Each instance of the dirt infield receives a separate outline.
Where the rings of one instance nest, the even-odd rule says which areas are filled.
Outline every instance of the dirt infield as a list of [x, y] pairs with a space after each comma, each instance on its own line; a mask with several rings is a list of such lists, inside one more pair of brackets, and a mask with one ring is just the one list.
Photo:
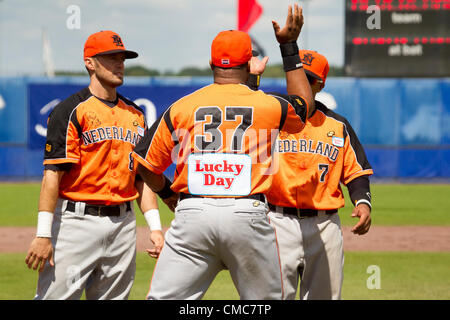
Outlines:
[[[393, 226], [372, 226], [371, 230], [366, 235], [362, 236], [353, 235], [350, 231], [350, 227], [343, 227], [344, 241], [344, 251], [411, 251], [434, 252], [450, 252], [450, 226], [403, 226], [399, 227]], [[28, 247], [34, 236], [36, 231], [36, 227], [0, 227], [0, 253], [6, 253], [27, 252]], [[146, 248], [150, 247], [149, 232], [147, 227], [138, 227], [137, 232], [137, 248], [139, 252], [143, 252]]]

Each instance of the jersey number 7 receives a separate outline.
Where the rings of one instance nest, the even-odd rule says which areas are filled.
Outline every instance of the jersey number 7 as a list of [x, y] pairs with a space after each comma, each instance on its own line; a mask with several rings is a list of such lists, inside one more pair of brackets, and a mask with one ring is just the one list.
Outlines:
[[329, 165], [327, 164], [318, 164], [318, 167], [319, 171], [323, 171], [322, 172], [320, 176], [320, 182], [324, 182], [325, 181], [325, 177], [327, 174], [329, 170]]

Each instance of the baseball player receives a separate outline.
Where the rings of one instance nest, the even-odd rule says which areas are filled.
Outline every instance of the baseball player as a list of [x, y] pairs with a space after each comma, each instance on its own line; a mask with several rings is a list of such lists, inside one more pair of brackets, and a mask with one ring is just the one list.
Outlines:
[[[373, 171], [367, 159], [363, 148], [349, 122], [342, 116], [330, 110], [316, 99], [314, 113], [309, 117], [303, 131], [294, 135], [281, 130], [276, 143], [276, 150], [279, 162], [279, 169], [274, 178], [272, 187], [267, 197], [271, 211], [269, 215], [276, 229], [283, 273], [283, 281], [286, 299], [295, 299], [300, 277], [300, 299], [340, 299], [343, 276], [344, 257], [343, 252], [343, 238], [338, 213], [338, 209], [344, 206], [344, 198], [340, 183], [347, 187], [352, 201], [355, 206], [351, 216], [359, 218], [359, 222], [353, 227], [352, 232], [361, 235], [369, 230], [371, 223], [371, 200], [369, 178]], [[314, 51], [300, 50], [300, 56], [314, 96], [323, 89], [329, 68], [327, 58]]]
[[[282, 29], [273, 21], [276, 38], [280, 44], [286, 73], [289, 96], [268, 95], [260, 91], [254, 91], [245, 85], [250, 73], [267, 63], [267, 58], [250, 62], [252, 57], [251, 39], [246, 33], [234, 30], [220, 32], [212, 42], [210, 63], [214, 76], [214, 83], [176, 101], [155, 123], [136, 147], [133, 155], [140, 165], [138, 171], [154, 192], [158, 191], [166, 203], [175, 205], [173, 201], [178, 200], [175, 212], [175, 218], [166, 234], [165, 244], [155, 267], [148, 299], [201, 299], [219, 271], [228, 269], [241, 299], [283, 299], [280, 267], [275, 234], [267, 216], [268, 209], [264, 194], [272, 184], [272, 176], [266, 173], [270, 171], [272, 142], [281, 128], [289, 132], [298, 132], [304, 124], [309, 106], [313, 102], [311, 91], [299, 59], [296, 42], [303, 23], [302, 9], [295, 5], [294, 11], [290, 6], [286, 26]], [[173, 184], [161, 174], [172, 161], [176, 162], [176, 171]]]
[[155, 194], [144, 183], [142, 179], [136, 179], [136, 165], [131, 155], [133, 148], [143, 137], [146, 126], [143, 111], [133, 103], [116, 92], [116, 87], [123, 84], [124, 60], [138, 57], [137, 53], [126, 49], [119, 35], [111, 30], [91, 34], [84, 45], [84, 62], [90, 77], [90, 84], [55, 107], [49, 117], [44, 159], [45, 166], [40, 195], [37, 234], [31, 245], [25, 261], [29, 268], [39, 269], [39, 277], [35, 299], [79, 299], [85, 289], [86, 299], [126, 299], [132, 286], [135, 273], [136, 239], [136, 223], [132, 201], [136, 199], [151, 228], [151, 239], [156, 248], [148, 252], [153, 256], [157, 257], [163, 243], [163, 238]]

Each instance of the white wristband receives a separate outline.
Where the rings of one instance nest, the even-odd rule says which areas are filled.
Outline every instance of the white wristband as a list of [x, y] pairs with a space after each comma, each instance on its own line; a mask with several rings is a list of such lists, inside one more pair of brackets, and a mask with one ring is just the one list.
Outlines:
[[370, 208], [371, 210], [372, 208], [371, 204], [368, 200], [362, 199], [361, 199], [357, 201], [355, 205], [355, 207], [359, 205], [360, 203], [364, 203], [368, 205]]
[[40, 211], [38, 214], [38, 221], [36, 237], [40, 237], [51, 238], [51, 233], [53, 218], [54, 214], [50, 212], [44, 211]]
[[144, 216], [151, 231], [158, 230], [162, 230], [161, 222], [160, 219], [159, 210], [157, 209], [150, 209], [144, 213]]

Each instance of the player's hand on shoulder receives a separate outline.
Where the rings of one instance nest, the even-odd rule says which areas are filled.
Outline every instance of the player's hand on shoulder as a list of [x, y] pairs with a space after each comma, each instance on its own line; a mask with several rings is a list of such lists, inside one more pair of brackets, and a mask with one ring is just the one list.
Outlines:
[[281, 29], [279, 25], [276, 21], [272, 21], [273, 27], [277, 41], [281, 44], [286, 43], [292, 42], [296, 42], [301, 31], [302, 27], [304, 23], [304, 20], [302, 12], [302, 7], [300, 7], [295, 3], [293, 11], [290, 4], [288, 8], [288, 13], [285, 26]]
[[362, 203], [355, 207], [351, 215], [354, 218], [359, 217], [359, 222], [350, 230], [355, 234], [362, 235], [368, 232], [370, 228], [371, 224], [371, 210], [369, 206], [366, 204]]
[[53, 247], [50, 238], [36, 237], [32, 242], [25, 260], [25, 262], [28, 266], [28, 268], [35, 270], [42, 271], [47, 261], [52, 267], [54, 266], [53, 253]]
[[150, 238], [154, 247], [151, 249], [146, 249], [146, 250], [149, 255], [150, 256], [154, 258], [158, 258], [164, 244], [164, 236], [161, 230], [152, 230], [151, 233]]

